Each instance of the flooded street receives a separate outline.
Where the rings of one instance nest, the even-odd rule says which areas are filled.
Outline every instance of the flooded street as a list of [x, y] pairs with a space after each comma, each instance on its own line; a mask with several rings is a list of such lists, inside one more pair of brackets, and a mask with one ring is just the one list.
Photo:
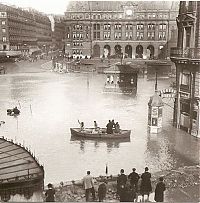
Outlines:
[[[147, 81], [146, 78], [139, 78], [137, 96], [132, 96], [105, 94], [102, 92], [105, 81], [105, 76], [92, 73], [83, 73], [59, 74], [48, 72], [43, 72], [39, 73], [20, 73], [4, 75], [0, 77], [0, 120], [4, 120], [7, 124], [0, 126], [0, 135], [21, 143], [31, 149], [39, 159], [39, 163], [44, 164], [45, 172], [45, 183], [52, 182], [57, 182], [82, 178], [85, 174], [86, 170], [91, 170], [93, 176], [105, 174], [105, 165], [108, 164], [109, 174], [117, 174], [122, 167], [128, 174], [134, 166], [139, 173], [143, 172], [145, 166], [148, 166], [152, 172], [168, 169], [176, 168], [180, 166], [197, 164], [198, 156], [198, 143], [185, 133], [175, 129], [171, 126], [173, 114], [173, 109], [166, 105], [164, 106], [163, 128], [163, 132], [157, 135], [151, 135], [147, 134], [148, 102], [150, 97], [154, 92], [154, 85], [155, 81]], [[93, 122], [95, 119], [100, 127], [105, 127], [109, 119], [114, 119], [119, 122], [122, 129], [131, 129], [131, 141], [129, 142], [81, 140], [71, 139], [70, 127], [79, 127], [77, 120], [84, 121], [86, 127], [93, 127]], [[18, 106], [21, 111], [21, 115], [16, 118], [7, 116], [6, 109]], [[158, 80], [158, 89], [169, 88], [170, 80]], [[164, 102], [171, 104], [173, 100]]]

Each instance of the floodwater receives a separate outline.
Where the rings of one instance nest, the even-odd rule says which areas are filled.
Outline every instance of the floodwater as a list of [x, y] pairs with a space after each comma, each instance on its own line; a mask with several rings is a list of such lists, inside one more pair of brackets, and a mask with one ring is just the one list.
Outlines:
[[[198, 156], [198, 143], [185, 133], [171, 127], [173, 111], [169, 106], [174, 101], [170, 100], [164, 100], [168, 105], [164, 106], [163, 127], [163, 132], [158, 135], [149, 135], [147, 132], [147, 121], [148, 101], [154, 92], [154, 81], [148, 81], [144, 78], [139, 78], [137, 96], [105, 94], [102, 92], [105, 81], [104, 75], [97, 75], [94, 73], [83, 73], [61, 74], [47, 72], [39, 73], [21, 73], [4, 75], [0, 76], [0, 120], [4, 120], [7, 124], [0, 126], [0, 135], [21, 143], [28, 147], [39, 159], [39, 163], [44, 164], [45, 172], [45, 183], [51, 182], [58, 183], [61, 181], [74, 180], [78, 179], [84, 176], [87, 170], [91, 171], [92, 175], [96, 176], [105, 174], [105, 166], [108, 165], [108, 174], [117, 174], [122, 167], [128, 174], [134, 166], [140, 174], [143, 172], [145, 166], [148, 166], [152, 172], [168, 169], [176, 168], [180, 166], [195, 164]], [[131, 129], [131, 142], [107, 141], [83, 140], [71, 139], [70, 127], [78, 127], [78, 119], [84, 122], [86, 127], [92, 127], [95, 119], [100, 127], [105, 127], [109, 119], [114, 119], [119, 122], [122, 129]], [[21, 109], [21, 115], [16, 118], [7, 116], [6, 109], [14, 107], [17, 106]], [[158, 89], [169, 88], [169, 80], [158, 80]]]

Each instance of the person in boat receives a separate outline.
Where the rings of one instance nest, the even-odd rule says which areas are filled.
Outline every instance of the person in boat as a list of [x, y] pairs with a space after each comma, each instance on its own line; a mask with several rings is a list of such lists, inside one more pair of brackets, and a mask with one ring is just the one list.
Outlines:
[[108, 134], [112, 134], [113, 132], [113, 124], [110, 119], [108, 123], [106, 126], [106, 133]]
[[115, 133], [120, 133], [120, 126], [118, 122], [117, 121], [114, 127], [115, 131], [114, 129]]
[[94, 121], [94, 130], [97, 132], [99, 132], [100, 128], [99, 129], [98, 125], [96, 121]]
[[20, 110], [16, 107], [14, 108], [13, 109], [13, 114], [16, 115], [20, 114]]
[[84, 131], [84, 122], [80, 122], [78, 119], [78, 122], [80, 126], [80, 131]]
[[114, 118], [111, 123], [112, 123], [112, 128], [115, 129], [115, 123]]

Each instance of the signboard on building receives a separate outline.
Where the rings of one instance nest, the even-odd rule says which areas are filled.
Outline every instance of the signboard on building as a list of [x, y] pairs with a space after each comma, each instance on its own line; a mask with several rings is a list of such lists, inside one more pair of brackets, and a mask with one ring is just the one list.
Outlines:
[[172, 89], [163, 89], [165, 90], [161, 90], [160, 93], [161, 97], [164, 98], [175, 98], [176, 94], [176, 90]]

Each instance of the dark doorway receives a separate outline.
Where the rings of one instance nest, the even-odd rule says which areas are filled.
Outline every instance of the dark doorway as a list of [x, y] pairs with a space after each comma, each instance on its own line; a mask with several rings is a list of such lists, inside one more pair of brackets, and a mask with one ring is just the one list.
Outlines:
[[153, 45], [149, 45], [147, 48], [148, 51], [149, 49], [149, 59], [154, 59], [154, 46]]
[[127, 45], [125, 48], [125, 57], [130, 58], [132, 58], [132, 46], [131, 45]]
[[143, 58], [143, 46], [142, 45], [138, 45], [136, 48], [136, 58]]
[[117, 58], [121, 58], [122, 54], [122, 49], [120, 45], [116, 45], [115, 48], [115, 55]]
[[100, 47], [97, 43], [95, 46], [94, 44], [93, 51], [93, 57], [100, 57]]
[[106, 58], [110, 56], [111, 50], [110, 46], [109, 45], [105, 45], [104, 48], [104, 57]]

